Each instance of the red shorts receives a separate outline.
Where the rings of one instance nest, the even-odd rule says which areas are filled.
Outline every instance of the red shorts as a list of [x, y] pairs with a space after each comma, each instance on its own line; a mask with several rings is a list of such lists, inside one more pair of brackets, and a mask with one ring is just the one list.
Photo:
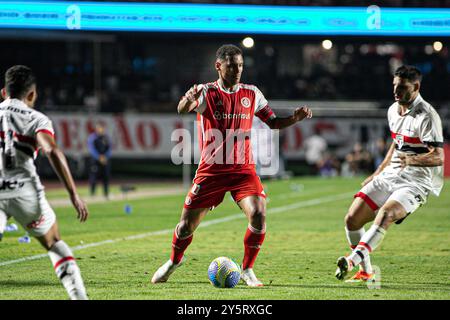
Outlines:
[[237, 174], [234, 175], [199, 176], [195, 178], [192, 187], [185, 200], [184, 208], [192, 209], [205, 208], [213, 208], [218, 206], [223, 200], [226, 192], [230, 191], [231, 195], [236, 203], [248, 196], [256, 195], [257, 196], [266, 197], [259, 177], [255, 174]]

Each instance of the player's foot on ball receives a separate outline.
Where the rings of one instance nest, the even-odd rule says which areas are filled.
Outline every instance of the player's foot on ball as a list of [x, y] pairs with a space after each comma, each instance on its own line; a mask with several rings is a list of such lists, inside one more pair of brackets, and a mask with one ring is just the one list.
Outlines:
[[367, 273], [361, 270], [354, 275], [354, 276], [344, 282], [349, 283], [358, 283], [362, 282], [373, 281], [375, 276], [375, 274], [373, 273]]
[[337, 259], [337, 269], [335, 273], [336, 278], [339, 280], [344, 280], [348, 273], [352, 268], [351, 262], [347, 260], [347, 258], [343, 256]]
[[263, 283], [257, 279], [257, 278], [252, 268], [248, 268], [244, 270], [243, 270], [241, 274], [241, 278], [248, 286], [253, 287], [259, 287], [263, 286]]
[[183, 264], [186, 259], [183, 255], [182, 259], [178, 264], [174, 264], [170, 259], [157, 270], [154, 274], [151, 280], [151, 282], [155, 284], [158, 283], [162, 283], [167, 281], [170, 276], [177, 268]]

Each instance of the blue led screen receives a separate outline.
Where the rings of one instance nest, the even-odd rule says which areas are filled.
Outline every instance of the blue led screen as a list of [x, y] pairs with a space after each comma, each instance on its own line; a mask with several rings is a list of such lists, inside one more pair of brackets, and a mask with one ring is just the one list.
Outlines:
[[64, 30], [169, 32], [239, 33], [248, 34], [320, 35], [357, 35], [380, 36], [450, 36], [450, 9], [404, 8], [386, 8], [374, 6], [366, 7], [313, 7], [237, 5], [140, 3], [96, 2], [69, 2], [61, 1], [51, 2], [0, 1], [0, 28]]

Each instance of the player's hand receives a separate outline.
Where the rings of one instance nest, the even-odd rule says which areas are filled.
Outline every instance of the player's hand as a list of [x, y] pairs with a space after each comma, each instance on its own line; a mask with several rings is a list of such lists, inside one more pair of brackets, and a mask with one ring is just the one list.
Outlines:
[[293, 116], [294, 120], [298, 122], [299, 121], [303, 120], [305, 118], [312, 118], [312, 112], [307, 106], [303, 106], [299, 108], [295, 108]]
[[75, 208], [77, 212], [77, 218], [82, 222], [86, 221], [89, 214], [87, 207], [83, 200], [80, 198], [78, 194], [75, 194], [70, 196], [73, 205]]
[[194, 102], [198, 100], [202, 92], [203, 87], [204, 86], [195, 84], [195, 85], [188, 90], [185, 94], [186, 99], [190, 102]]
[[403, 170], [404, 168], [410, 164], [410, 158], [408, 155], [404, 154], [400, 154], [398, 157], [398, 160], [391, 160], [391, 162], [395, 164], [394, 167], [396, 168], [400, 168]]

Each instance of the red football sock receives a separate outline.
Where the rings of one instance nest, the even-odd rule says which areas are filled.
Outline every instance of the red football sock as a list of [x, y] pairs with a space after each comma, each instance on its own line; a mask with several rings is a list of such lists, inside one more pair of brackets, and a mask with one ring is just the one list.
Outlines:
[[242, 266], [243, 270], [253, 267], [261, 246], [265, 238], [265, 229], [260, 231], [255, 229], [249, 225], [244, 238], [244, 247], [245, 251]]
[[180, 240], [177, 236], [177, 229], [176, 227], [173, 235], [172, 246], [172, 250], [170, 259], [171, 259], [173, 263], [178, 264], [182, 259], [185, 251], [192, 241], [193, 239], [193, 234], [185, 238], [181, 239]]

